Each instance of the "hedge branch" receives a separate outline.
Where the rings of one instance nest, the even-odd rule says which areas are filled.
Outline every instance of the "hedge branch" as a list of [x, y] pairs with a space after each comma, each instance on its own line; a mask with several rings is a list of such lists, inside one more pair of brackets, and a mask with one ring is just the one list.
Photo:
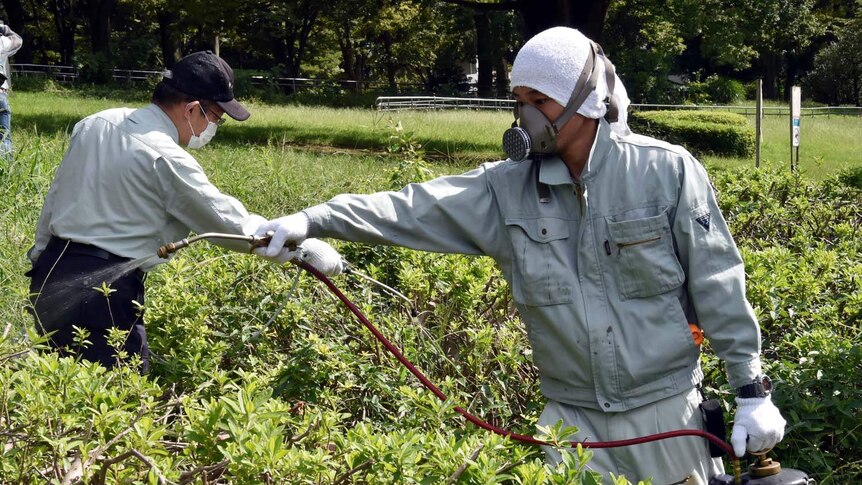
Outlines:
[[166, 485], [168, 484], [167, 480], [154, 463], [147, 457], [135, 449], [131, 449], [113, 458], [105, 459], [102, 463], [102, 465], [95, 483], [100, 485], [104, 485], [108, 469], [113, 465], [121, 462], [131, 457], [135, 457], [146, 465], [156, 473], [159, 485]]
[[371, 459], [364, 462], [349, 470], [339, 477], [333, 482], [333, 485], [339, 485], [343, 483], [353, 475], [360, 471], [370, 467], [375, 463], [375, 459]]
[[[89, 453], [86, 461], [82, 462], [80, 455], [76, 455], [70, 468], [63, 477], [61, 481], [61, 485], [70, 485], [83, 476], [84, 471], [94, 464], [102, 454], [115, 444], [134, 429], [134, 425], [147, 413], [148, 409], [142, 406], [126, 428], [108, 441], [104, 445], [100, 446]], [[171, 407], [180, 402], [179, 397], [164, 404], [168, 409], [167, 416], [172, 412]]]
[[485, 445], [482, 442], [471, 454], [469, 458], [458, 467], [455, 471], [448, 479], [446, 483], [448, 485], [455, 483], [458, 479], [468, 467], [471, 462], [475, 462]]
[[180, 475], [179, 485], [186, 485], [195, 479], [198, 475], [203, 474], [206, 476], [213, 472], [220, 472], [227, 468], [227, 467], [230, 462], [229, 458], [212, 465], [200, 466], [192, 470], [184, 472]]
[[292, 444], [297, 443], [310, 434], [310, 433], [318, 428], [320, 424], [320, 420], [315, 420], [309, 427], [306, 431], [299, 435], [292, 436], [287, 440]]

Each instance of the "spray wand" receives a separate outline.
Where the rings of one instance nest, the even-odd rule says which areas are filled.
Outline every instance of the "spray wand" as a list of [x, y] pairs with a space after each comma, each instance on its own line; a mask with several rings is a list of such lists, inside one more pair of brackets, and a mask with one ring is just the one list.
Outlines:
[[[339, 290], [328, 277], [308, 263], [300, 259], [292, 262], [313, 275], [327, 287], [356, 317], [395, 358], [404, 366], [431, 392], [442, 401], [446, 401], [448, 397], [420, 371], [375, 327], [355, 304]], [[735, 484], [742, 485], [740, 461], [729, 444], [713, 434], [701, 430], [685, 429], [654, 434], [625, 440], [569, 442], [570, 447], [597, 448], [612, 448], [628, 446], [683, 436], [698, 436], [706, 439], [727, 452], [732, 462]], [[205, 233], [161, 246], [156, 254], [163, 259], [195, 242], [206, 239], [244, 240], [250, 244], [251, 250], [268, 245], [274, 233], [270, 232], [263, 236], [251, 236], [216, 233]], [[476, 426], [504, 437], [532, 445], [555, 446], [552, 443], [497, 427], [473, 415], [459, 405], [453, 409]], [[288, 247], [293, 250], [295, 246]]]

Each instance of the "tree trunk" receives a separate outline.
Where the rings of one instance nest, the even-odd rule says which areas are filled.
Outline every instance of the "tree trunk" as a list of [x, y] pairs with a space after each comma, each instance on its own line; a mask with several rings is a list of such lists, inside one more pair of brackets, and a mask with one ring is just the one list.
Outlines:
[[396, 93], [398, 92], [397, 87], [396, 74], [397, 76], [397, 67], [392, 50], [393, 40], [390, 32], [385, 32], [382, 37], [384, 49], [386, 72], [387, 70], [387, 79], [391, 90]]
[[102, 54], [107, 60], [112, 57], [110, 48], [111, 30], [111, 19], [116, 2], [116, 0], [90, 0], [87, 5], [91, 51], [95, 54]]
[[342, 55], [342, 67], [347, 79], [357, 80], [355, 50], [351, 34], [349, 21], [344, 20], [339, 37], [339, 45]]
[[517, 10], [523, 19], [524, 29], [523, 36], [529, 38], [542, 31], [555, 26], [566, 26], [579, 29], [585, 36], [600, 43], [607, 12], [612, 0], [515, 0], [496, 2], [484, 2], [473, 0], [442, 0], [449, 3], [472, 9], [477, 12], [482, 12], [508, 10]]
[[162, 52], [163, 60], [165, 67], [169, 69], [182, 57], [182, 53], [173, 31], [172, 26], [176, 16], [171, 12], [167, 10], [160, 10], [157, 14], [157, 19], [159, 27], [159, 33], [160, 47]]
[[311, 8], [311, 11], [305, 11], [303, 24], [299, 34], [298, 47], [294, 61], [294, 69], [297, 74], [299, 74], [301, 70], [301, 63], [304, 58], [307, 46], [309, 36], [313, 29], [320, 11], [315, 8]]
[[767, 99], [776, 100], [779, 98], [778, 77], [778, 63], [776, 59], [776, 56], [770, 53], [762, 54], [761, 60], [763, 71], [763, 96]]
[[2, 0], [3, 7], [8, 17], [6, 20], [10, 28], [22, 37], [23, 43], [21, 47], [14, 56], [15, 60], [20, 63], [33, 63], [33, 52], [31, 46], [32, 35], [26, 25], [30, 17], [26, 13], [21, 0]]
[[497, 55], [495, 59], [497, 62], [495, 66], [496, 75], [495, 78], [495, 86], [496, 96], [499, 98], [507, 98], [509, 93], [508, 78], [508, 63], [503, 55]]
[[491, 37], [493, 40], [493, 55], [495, 76], [494, 77], [494, 92], [497, 98], [504, 98], [508, 96], [508, 65], [505, 57], [505, 53], [506, 48], [504, 40], [505, 34], [503, 25], [505, 21], [502, 14], [495, 12], [491, 16]]
[[284, 28], [283, 51], [286, 55], [281, 58], [284, 62], [288, 77], [299, 77], [301, 70], [301, 65], [306, 49], [309, 36], [314, 27], [320, 12], [320, 8], [313, 2], [305, 1], [302, 4], [296, 18], [288, 19], [284, 24]]
[[491, 24], [488, 13], [483, 11], [478, 11], [473, 14], [476, 33], [476, 43], [478, 62], [478, 73], [477, 88], [479, 97], [490, 97], [492, 94], [494, 61], [494, 50], [493, 41], [491, 33]]
[[74, 61], [75, 45], [75, 33], [77, 29], [78, 21], [70, 1], [66, 0], [52, 0], [48, 6], [50, 11], [52, 12], [60, 46], [61, 62], [64, 65], [73, 65]]
[[546, 29], [557, 26], [566, 26], [578, 29], [586, 36], [596, 42], [600, 42], [606, 16], [611, 0], [528, 0], [520, 3], [518, 10], [521, 14], [524, 22], [524, 38], [529, 38]]

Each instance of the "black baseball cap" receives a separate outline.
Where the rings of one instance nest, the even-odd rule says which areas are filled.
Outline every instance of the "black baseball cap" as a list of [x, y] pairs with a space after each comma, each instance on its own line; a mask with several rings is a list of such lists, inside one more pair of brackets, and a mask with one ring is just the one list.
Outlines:
[[164, 82], [174, 88], [192, 97], [204, 100], [210, 100], [216, 103], [232, 118], [238, 121], [243, 121], [249, 118], [250, 114], [234, 97], [233, 91], [234, 77], [231, 67], [221, 58], [210, 51], [200, 51], [188, 55], [177, 61], [171, 69], [165, 73]]

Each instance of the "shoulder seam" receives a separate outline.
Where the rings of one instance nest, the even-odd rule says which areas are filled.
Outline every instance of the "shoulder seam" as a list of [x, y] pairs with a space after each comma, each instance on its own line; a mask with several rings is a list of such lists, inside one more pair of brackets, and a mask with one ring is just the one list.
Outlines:
[[[132, 133], [108, 119], [100, 116], [101, 112], [92, 116], [99, 119], [106, 123], [107, 123], [122, 131], [129, 136], [133, 138], [138, 142], [157, 153], [160, 156], [158, 157], [167, 160], [174, 160], [176, 157], [171, 157], [167, 155], [161, 150], [151, 144], [144, 139], [137, 135]], [[136, 109], [131, 112], [137, 111]]]

